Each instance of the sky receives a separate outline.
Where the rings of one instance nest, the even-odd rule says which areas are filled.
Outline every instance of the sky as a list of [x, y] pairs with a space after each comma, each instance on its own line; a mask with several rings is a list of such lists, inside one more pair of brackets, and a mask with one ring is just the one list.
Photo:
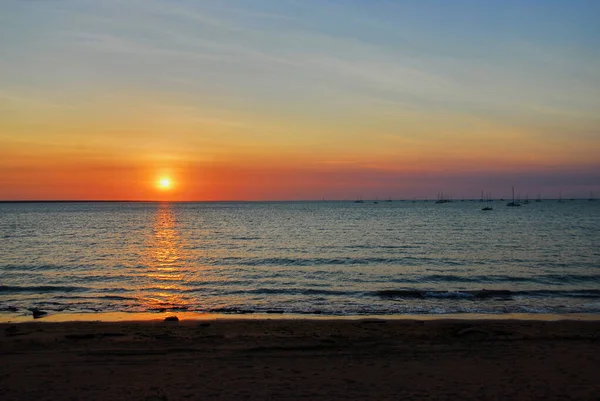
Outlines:
[[[593, 0], [489, 0], [405, 0], [3, 0], [0, 4], [0, 200], [68, 199], [127, 200], [260, 200], [434, 198], [441, 192], [452, 198], [478, 198], [482, 190], [494, 197], [509, 197], [512, 185], [521, 196], [555, 198], [600, 196], [600, 2]], [[169, 177], [170, 188], [159, 188], [158, 181]]]

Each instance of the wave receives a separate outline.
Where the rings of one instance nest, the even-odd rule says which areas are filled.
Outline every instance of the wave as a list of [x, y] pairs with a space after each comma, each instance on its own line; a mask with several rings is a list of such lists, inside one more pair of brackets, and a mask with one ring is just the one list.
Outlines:
[[591, 289], [569, 290], [509, 290], [505, 289], [493, 290], [466, 290], [462, 291], [440, 290], [403, 289], [393, 290], [381, 290], [368, 292], [355, 290], [345, 290], [318, 288], [301, 288], [297, 287], [289, 288], [256, 288], [224, 290], [202, 287], [204, 288], [192, 288], [181, 291], [187, 293], [203, 292], [207, 293], [216, 292], [231, 295], [285, 295], [294, 296], [298, 295], [307, 296], [327, 296], [357, 298], [373, 296], [384, 298], [398, 298], [417, 299], [436, 298], [475, 299], [479, 300], [492, 299], [508, 299], [516, 297], [550, 297], [587, 298], [600, 298], [600, 290]]
[[136, 301], [139, 299], [135, 297], [130, 297], [114, 295], [100, 295], [96, 296], [92, 295], [86, 296], [80, 296], [72, 295], [62, 296], [58, 295], [60, 296], [55, 296], [52, 298], [56, 299], [79, 300], [103, 300], [126, 301]]
[[502, 282], [519, 283], [532, 283], [555, 284], [561, 284], [567, 282], [573, 283], [576, 282], [600, 282], [600, 275], [557, 274], [541, 274], [529, 277], [505, 275], [466, 275], [432, 274], [433, 275], [412, 276], [396, 278], [391, 282], [402, 283], [444, 282], [475, 283], [498, 283]]
[[446, 291], [413, 290], [409, 289], [402, 289], [400, 290], [385, 290], [375, 291], [372, 295], [384, 298], [402, 298], [413, 299], [418, 298], [422, 299], [431, 298], [451, 298], [474, 299], [488, 299], [492, 298], [509, 299], [517, 296], [526, 297], [557, 297], [580, 298], [600, 298], [600, 290], [587, 289], [577, 290], [486, 290]]
[[353, 258], [349, 257], [343, 258], [246, 258], [230, 257], [209, 259], [205, 260], [208, 264], [215, 265], [261, 266], [298, 266], [302, 267], [307, 266], [332, 265], [367, 265], [390, 264], [406, 266], [416, 266], [428, 264], [445, 265], [462, 265], [463, 263], [459, 261], [447, 259], [435, 259], [419, 258], [407, 256], [408, 257], [393, 257], [389, 258], [381, 257], [375, 257]]
[[76, 268], [71, 267], [64, 265], [52, 265], [48, 264], [36, 265], [14, 265], [11, 264], [7, 265], [1, 266], [2, 270], [8, 271], [12, 270], [19, 271], [52, 271], [71, 270]]
[[[239, 289], [227, 291], [224, 291], [220, 289], [215, 291], [223, 292], [229, 295], [248, 294], [279, 295], [313, 295], [317, 296], [322, 295], [350, 296], [363, 294], [364, 292], [333, 290], [322, 289], [302, 288], [250, 288], [248, 289]], [[210, 292], [211, 288], [194, 288], [182, 291], [187, 293], [194, 292]]]
[[[239, 257], [232, 256], [228, 257], [210, 257], [202, 258], [195, 260], [199, 265], [222, 266], [254, 266], [299, 267], [330, 266], [373, 266], [382, 265], [404, 267], [488, 267], [494, 264], [490, 261], [464, 260], [458, 259], [396, 254], [387, 256], [343, 257], [336, 256], [330, 257]], [[507, 262], [521, 268], [552, 269], [557, 267], [549, 263], [536, 263], [531, 260], [514, 259]], [[600, 281], [600, 275], [554, 275], [550, 274], [546, 277], [551, 280], [554, 276], [560, 279], [565, 278], [575, 280], [579, 279]], [[597, 265], [580, 263], [571, 267], [595, 268]], [[474, 281], [475, 280], [462, 277], [456, 280]], [[507, 279], [517, 281], [519, 277]], [[497, 263], [507, 263], [506, 259]], [[288, 249], [292, 254], [295, 249]]]
[[12, 286], [0, 285], [0, 293], [37, 293], [60, 292], [83, 292], [91, 290], [86, 287], [64, 286], [51, 286], [47, 285], [37, 286]]

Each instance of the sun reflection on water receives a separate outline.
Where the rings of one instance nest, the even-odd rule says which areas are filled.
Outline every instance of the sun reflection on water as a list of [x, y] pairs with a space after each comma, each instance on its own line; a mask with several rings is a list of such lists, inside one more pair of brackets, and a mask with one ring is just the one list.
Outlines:
[[187, 256], [178, 225], [173, 205], [166, 203], [162, 203], [157, 207], [154, 219], [153, 228], [141, 257], [141, 261], [144, 268], [141, 279], [146, 283], [139, 298], [142, 306], [150, 310], [160, 310], [187, 309], [189, 305], [189, 299], [181, 294], [186, 277], [186, 268]]

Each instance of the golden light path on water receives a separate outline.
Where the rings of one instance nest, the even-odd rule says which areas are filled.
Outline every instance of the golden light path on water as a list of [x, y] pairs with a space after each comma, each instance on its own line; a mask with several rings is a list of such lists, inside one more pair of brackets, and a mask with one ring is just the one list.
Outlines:
[[[139, 302], [150, 310], [159, 310], [177, 308], [185, 308], [189, 303], [189, 299], [182, 295], [183, 284], [187, 278], [186, 274], [188, 270], [186, 264], [189, 258], [178, 228], [176, 217], [171, 204], [162, 202], [156, 209], [152, 233], [142, 255], [141, 265], [145, 267], [144, 273], [145, 280], [154, 291], [149, 295], [140, 294]], [[141, 288], [140, 287], [140, 292], [148, 289]]]
[[[202, 217], [196, 214], [192, 215], [185, 213], [174, 204], [167, 202], [157, 204], [153, 217], [152, 230], [148, 233], [145, 245], [140, 251], [138, 265], [138, 280], [132, 288], [136, 291], [137, 305], [138, 309], [159, 312], [180, 312], [201, 310], [207, 306], [207, 284], [212, 283], [219, 285], [231, 275], [220, 276], [221, 267], [207, 266], [198, 263], [198, 255], [204, 255], [203, 245], [206, 241], [202, 227]], [[226, 291], [218, 296], [219, 300], [210, 302], [210, 308], [230, 308], [236, 301], [234, 296], [227, 296]], [[210, 254], [213, 258], [224, 257], [223, 250], [214, 249]], [[197, 229], [193, 230], [185, 229], [186, 225], [193, 224]], [[243, 253], [239, 255], [248, 256]]]

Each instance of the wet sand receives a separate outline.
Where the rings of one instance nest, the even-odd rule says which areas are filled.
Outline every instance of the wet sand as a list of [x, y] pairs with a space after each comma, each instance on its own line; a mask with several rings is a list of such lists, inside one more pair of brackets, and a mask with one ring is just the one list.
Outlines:
[[568, 399], [597, 400], [600, 396], [600, 321], [448, 320], [264, 320], [188, 320], [177, 322], [150, 321], [140, 322], [89, 322], [0, 324], [0, 399], [5, 400], [175, 400], [195, 399], [228, 400], [310, 400], [361, 399], [384, 400], [414, 399], [457, 400], [563, 400]]

